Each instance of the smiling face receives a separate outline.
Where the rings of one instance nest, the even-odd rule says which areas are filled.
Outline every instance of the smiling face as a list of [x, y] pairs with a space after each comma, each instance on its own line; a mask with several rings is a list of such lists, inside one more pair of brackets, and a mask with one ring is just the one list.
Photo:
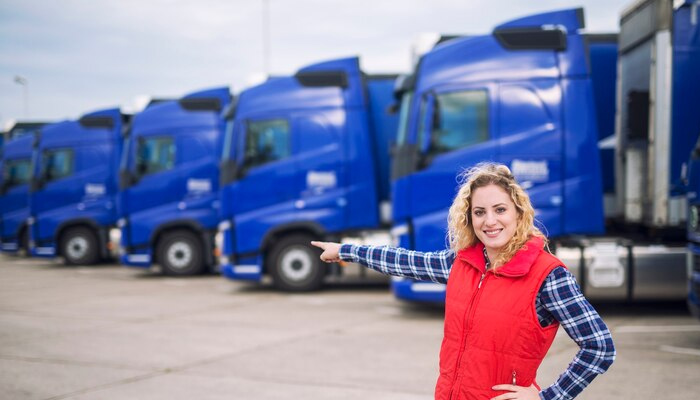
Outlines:
[[473, 192], [471, 199], [471, 220], [475, 235], [485, 246], [489, 259], [493, 262], [499, 254], [501, 249], [509, 242], [515, 233], [518, 222], [518, 213], [514, 203], [506, 191], [502, 188], [494, 184], [490, 184], [486, 186], [478, 188]]

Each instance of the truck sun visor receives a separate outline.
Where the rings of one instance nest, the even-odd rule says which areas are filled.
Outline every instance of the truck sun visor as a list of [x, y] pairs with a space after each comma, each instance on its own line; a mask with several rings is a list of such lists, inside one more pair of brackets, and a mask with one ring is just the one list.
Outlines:
[[347, 74], [343, 71], [311, 71], [307, 72], [299, 72], [294, 76], [300, 84], [307, 87], [337, 87], [346, 88], [348, 85]]
[[544, 29], [541, 27], [534, 27], [532, 28], [504, 28], [494, 30], [493, 35], [504, 48], [511, 50], [548, 50], [561, 51], [566, 50], [567, 46], [566, 33], [559, 29]]
[[221, 111], [221, 103], [220, 99], [216, 98], [185, 98], [178, 101], [181, 107], [186, 110], [191, 111], [214, 111], [218, 112]]
[[106, 128], [111, 129], [114, 125], [114, 121], [112, 118], [104, 116], [87, 116], [89, 117], [84, 117], [79, 120], [80, 125], [86, 128]]

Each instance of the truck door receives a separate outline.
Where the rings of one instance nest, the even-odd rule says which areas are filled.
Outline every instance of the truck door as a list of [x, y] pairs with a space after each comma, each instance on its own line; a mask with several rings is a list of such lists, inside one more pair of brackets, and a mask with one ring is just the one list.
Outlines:
[[294, 191], [299, 192], [297, 178], [298, 170], [296, 161], [292, 156], [292, 122], [288, 115], [260, 115], [239, 120], [238, 127], [237, 155], [240, 170], [238, 179], [231, 189], [231, 206], [236, 232], [236, 248], [238, 252], [248, 252], [257, 251], [260, 247], [262, 239], [270, 227], [277, 226], [293, 220], [296, 214], [296, 209]]
[[560, 121], [562, 97], [560, 85], [556, 79], [542, 79], [535, 81], [504, 83], [499, 85], [498, 139], [499, 144], [497, 161], [509, 166], [518, 181], [528, 192], [536, 212], [537, 223], [543, 224], [545, 229], [540, 228], [549, 236], [558, 236], [562, 231], [564, 222], [563, 203], [563, 188], [566, 183], [563, 178], [564, 166], [562, 162], [563, 142], [562, 125]]
[[[295, 184], [299, 186], [297, 206], [299, 220], [318, 222], [330, 231], [342, 229], [347, 223], [346, 218], [349, 194], [345, 192], [351, 189], [345, 187], [345, 174], [352, 171], [343, 171], [344, 159], [341, 131], [345, 115], [342, 109], [320, 111], [316, 110], [308, 113], [302, 113], [295, 115], [294, 122], [298, 134], [294, 135], [298, 151], [296, 156], [298, 167], [298, 172], [294, 178]], [[368, 214], [372, 210], [365, 210]]]
[[457, 88], [453, 85], [448, 88], [435, 90], [424, 94], [420, 100], [418, 125], [416, 132], [416, 143], [420, 149], [419, 171], [410, 176], [410, 206], [417, 250], [433, 250], [445, 248], [445, 238], [447, 211], [453, 200], [458, 186], [455, 177], [465, 169], [485, 160], [495, 160], [497, 155], [497, 147], [494, 133], [497, 129], [493, 116], [496, 112], [495, 85], [461, 85]]
[[77, 172], [85, 168], [79, 157], [81, 152], [80, 147], [43, 149], [41, 153], [40, 174], [41, 189], [32, 194], [32, 205], [34, 216], [38, 218], [33, 228], [35, 235], [35, 240], [53, 239], [58, 219], [64, 220], [71, 213], [75, 213], [75, 209], [81, 201], [84, 193], [82, 189], [85, 181]]
[[134, 155], [134, 173], [137, 183], [130, 187], [123, 193], [125, 206], [125, 210], [129, 215], [129, 237], [131, 241], [130, 246], [148, 245], [153, 227], [144, 225], [141, 221], [147, 220], [144, 215], [139, 216], [139, 210], [149, 213], [164, 214], [173, 212], [177, 201], [183, 197], [184, 191], [183, 178], [176, 169], [177, 161], [177, 148], [173, 135], [159, 134], [144, 136], [137, 136], [133, 147]]

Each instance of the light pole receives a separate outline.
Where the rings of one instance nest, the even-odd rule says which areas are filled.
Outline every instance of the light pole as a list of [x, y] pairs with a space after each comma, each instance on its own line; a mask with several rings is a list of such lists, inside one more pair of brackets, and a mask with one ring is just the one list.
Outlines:
[[28, 104], [28, 80], [22, 76], [16, 75], [14, 78], [14, 82], [22, 86], [23, 88], [24, 115], [26, 119], [29, 117]]

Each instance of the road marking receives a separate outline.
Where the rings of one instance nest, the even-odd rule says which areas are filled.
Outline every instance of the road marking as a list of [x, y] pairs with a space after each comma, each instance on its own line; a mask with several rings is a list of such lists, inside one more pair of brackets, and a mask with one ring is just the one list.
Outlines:
[[700, 325], [679, 325], [677, 326], [625, 326], [619, 327], [614, 330], [615, 333], [658, 333], [681, 332], [700, 332]]
[[700, 349], [686, 348], [672, 346], [668, 346], [664, 345], [660, 346], [659, 350], [672, 353], [679, 354], [687, 355], [700, 356]]

